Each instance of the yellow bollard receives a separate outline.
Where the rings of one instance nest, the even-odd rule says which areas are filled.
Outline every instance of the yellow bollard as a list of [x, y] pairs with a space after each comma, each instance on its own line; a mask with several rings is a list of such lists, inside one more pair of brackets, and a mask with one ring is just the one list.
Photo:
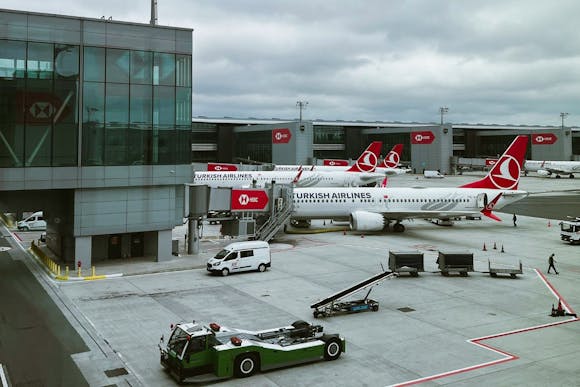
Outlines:
[[80, 277], [81, 277], [81, 267], [78, 267], [77, 276]]
[[59, 276], [60, 278], [61, 273], [61, 269], [60, 265], [58, 265], [57, 270], [57, 276]]
[[92, 266], [92, 277], [95, 277], [95, 266]]

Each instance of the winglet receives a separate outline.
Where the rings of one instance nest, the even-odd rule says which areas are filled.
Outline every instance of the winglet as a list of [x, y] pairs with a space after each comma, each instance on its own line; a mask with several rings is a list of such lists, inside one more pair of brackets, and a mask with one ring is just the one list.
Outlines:
[[303, 172], [302, 168], [300, 168], [292, 183], [294, 184], [298, 183]]
[[382, 141], [373, 141], [363, 152], [356, 161], [350, 168], [345, 171], [350, 172], [372, 172], [376, 169], [378, 162], [378, 158], [380, 154], [382, 146]]
[[400, 160], [403, 147], [403, 144], [398, 144], [394, 145], [390, 152], [386, 155], [383, 161], [381, 166], [387, 168], [395, 168], [400, 164]]
[[493, 166], [487, 175], [482, 179], [460, 186], [460, 188], [479, 188], [509, 190], [516, 190], [518, 186], [520, 175], [522, 170], [528, 143], [528, 135], [518, 135], [513, 141], [504, 153]]
[[493, 209], [502, 195], [503, 193], [504, 192], [500, 192], [497, 196], [480, 211], [483, 215], [497, 221], [501, 221], [501, 219], [496, 215], [492, 213]]

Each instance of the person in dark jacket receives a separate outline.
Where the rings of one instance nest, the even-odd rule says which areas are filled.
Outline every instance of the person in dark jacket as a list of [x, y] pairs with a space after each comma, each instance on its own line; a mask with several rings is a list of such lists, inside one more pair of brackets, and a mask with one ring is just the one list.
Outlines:
[[549, 257], [548, 259], [549, 267], [547, 272], [550, 273], [550, 270], [553, 269], [554, 269], [555, 274], [559, 274], [557, 270], [554, 265], [555, 260], [554, 257], [554, 253], [552, 253]]

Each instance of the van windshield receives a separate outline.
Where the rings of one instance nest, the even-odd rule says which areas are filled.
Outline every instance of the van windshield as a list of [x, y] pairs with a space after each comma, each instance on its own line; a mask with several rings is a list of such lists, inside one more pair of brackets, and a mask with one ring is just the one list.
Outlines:
[[230, 252], [231, 251], [227, 250], [224, 249], [217, 253], [215, 257], [214, 258], [218, 260], [221, 260], [225, 258]]

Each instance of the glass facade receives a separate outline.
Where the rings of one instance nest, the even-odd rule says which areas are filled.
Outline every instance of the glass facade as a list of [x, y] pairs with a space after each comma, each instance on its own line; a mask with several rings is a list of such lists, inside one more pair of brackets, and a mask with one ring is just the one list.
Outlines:
[[[69, 18], [5, 12], [0, 12], [0, 53], [0, 167], [32, 167], [188, 164], [191, 160], [191, 94], [192, 90], [191, 61], [191, 31], [185, 31], [126, 24], [119, 24]], [[181, 38], [189, 42], [189, 48], [176, 40]], [[116, 47], [107, 47], [107, 42], [115, 42]], [[116, 40], [102, 38], [115, 35]], [[28, 36], [29, 41], [21, 40]]]

